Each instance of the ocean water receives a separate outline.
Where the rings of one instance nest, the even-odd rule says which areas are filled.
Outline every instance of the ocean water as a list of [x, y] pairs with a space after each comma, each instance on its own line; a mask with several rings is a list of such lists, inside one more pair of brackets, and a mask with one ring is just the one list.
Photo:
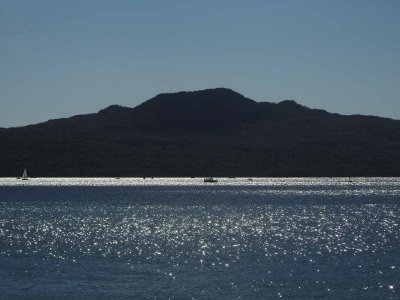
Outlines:
[[200, 178], [139, 178], [76, 178], [70, 179], [36, 178], [25, 181], [4, 177], [0, 182], [0, 299], [400, 299], [400, 178], [354, 178], [351, 183], [345, 178], [253, 178], [222, 178], [216, 183], [204, 183]]

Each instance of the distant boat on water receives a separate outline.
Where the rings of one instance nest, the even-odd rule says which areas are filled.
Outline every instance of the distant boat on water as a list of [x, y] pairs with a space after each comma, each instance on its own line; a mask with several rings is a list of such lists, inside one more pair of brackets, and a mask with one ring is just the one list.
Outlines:
[[204, 178], [204, 182], [207, 183], [213, 183], [218, 182], [218, 180], [213, 178], [214, 177], [206, 177], [208, 178]]
[[21, 178], [23, 180], [28, 180], [27, 172], [26, 169], [24, 169], [23, 174]]

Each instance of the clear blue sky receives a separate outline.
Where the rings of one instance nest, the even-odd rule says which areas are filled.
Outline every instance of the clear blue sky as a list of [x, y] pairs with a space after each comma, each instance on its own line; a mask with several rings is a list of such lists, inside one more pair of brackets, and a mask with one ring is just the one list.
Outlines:
[[113, 103], [133, 107], [159, 93], [219, 87], [231, 88], [255, 100], [277, 102], [287, 98], [307, 106], [345, 114], [370, 114], [400, 119], [400, 0], [334, 0], [330, 1], [312, 0], [295, 1], [275, 0], [256, 1], [178, 0], [84, 1], [0, 0], [0, 127], [18, 126], [81, 113], [95, 112]]

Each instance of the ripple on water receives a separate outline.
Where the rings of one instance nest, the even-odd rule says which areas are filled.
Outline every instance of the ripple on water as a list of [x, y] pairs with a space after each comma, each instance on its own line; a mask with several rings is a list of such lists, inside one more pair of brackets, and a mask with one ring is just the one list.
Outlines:
[[[169, 189], [150, 187], [144, 189], [118, 188], [118, 192], [98, 187], [75, 190], [54, 190], [41, 188], [35, 191], [35, 199], [14, 201], [5, 200], [5, 195], [15, 195], [8, 190], [3, 196], [0, 207], [0, 293], [11, 297], [26, 294], [43, 297], [56, 294], [62, 296], [108, 295], [115, 297], [139, 297], [227, 298], [294, 297], [307, 299], [311, 297], [344, 298], [395, 298], [400, 283], [399, 244], [400, 205], [396, 203], [399, 197], [385, 194], [392, 202], [381, 202], [380, 194], [364, 194], [356, 204], [341, 196], [341, 187], [331, 187], [340, 193], [312, 194], [319, 199], [317, 205], [308, 194], [292, 194], [293, 187], [301, 184], [295, 180], [287, 190], [275, 189], [280, 192], [271, 196], [267, 189], [223, 186], [219, 188], [189, 187], [179, 186]], [[272, 203], [267, 200], [272, 196], [277, 197]], [[148, 198], [158, 198], [150, 205]], [[303, 187], [294, 190], [307, 190], [313, 187]]]

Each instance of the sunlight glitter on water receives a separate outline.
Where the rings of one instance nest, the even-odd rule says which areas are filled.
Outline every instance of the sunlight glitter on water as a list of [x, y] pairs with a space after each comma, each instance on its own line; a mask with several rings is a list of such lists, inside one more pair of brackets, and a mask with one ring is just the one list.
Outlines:
[[[185, 186], [182, 182], [194, 179], [165, 179], [169, 184], [142, 185], [143, 179], [126, 179], [130, 184], [118, 186], [109, 186], [110, 179], [84, 179], [72, 179], [66, 184], [61, 178], [54, 181], [63, 184], [48, 184], [48, 180], [34, 179], [39, 185], [13, 187], [5, 184], [0, 190], [0, 294], [18, 297], [27, 291], [40, 298], [56, 294], [65, 297], [72, 294], [81, 297], [108, 294], [120, 298], [259, 298], [362, 298], [397, 298], [400, 281], [400, 267], [398, 257], [400, 241], [400, 200], [398, 190], [399, 179], [355, 179], [356, 183], [331, 184], [331, 179], [256, 179], [246, 185], [208, 185], [196, 178], [196, 184]], [[235, 183], [246, 179], [233, 179]]]
[[185, 177], [167, 178], [150, 177], [142, 178], [102, 178], [98, 177], [96, 178], [31, 178], [28, 180], [22, 180], [14, 178], [0, 178], [0, 186], [110, 186], [108, 185], [117, 186], [185, 186], [276, 186], [304, 186], [302, 187], [323, 185], [324, 186], [359, 186], [364, 187], [380, 185], [381, 186], [391, 186], [399, 183], [399, 178], [394, 177], [388, 178], [375, 177], [367, 178], [356, 177], [351, 179], [341, 177], [329, 178], [324, 177], [318, 178], [308, 177], [310, 178], [268, 178], [257, 177], [247, 178], [216, 178], [219, 182], [211, 183], [204, 183], [204, 178], [183, 178]]
[[0, 178], [0, 186], [86, 186], [90, 187], [97, 186], [136, 186], [141, 187], [150, 186], [191, 187], [218, 187], [218, 188], [235, 186], [240, 187], [260, 187], [260, 190], [248, 190], [238, 191], [239, 193], [262, 194], [266, 195], [288, 193], [301, 196], [314, 195], [360, 196], [367, 195], [400, 195], [400, 178], [352, 178], [350, 183], [348, 178], [244, 178], [218, 178], [218, 182], [214, 183], [205, 183], [203, 178], [148, 178], [45, 178], [34, 178], [24, 181], [14, 178]]

